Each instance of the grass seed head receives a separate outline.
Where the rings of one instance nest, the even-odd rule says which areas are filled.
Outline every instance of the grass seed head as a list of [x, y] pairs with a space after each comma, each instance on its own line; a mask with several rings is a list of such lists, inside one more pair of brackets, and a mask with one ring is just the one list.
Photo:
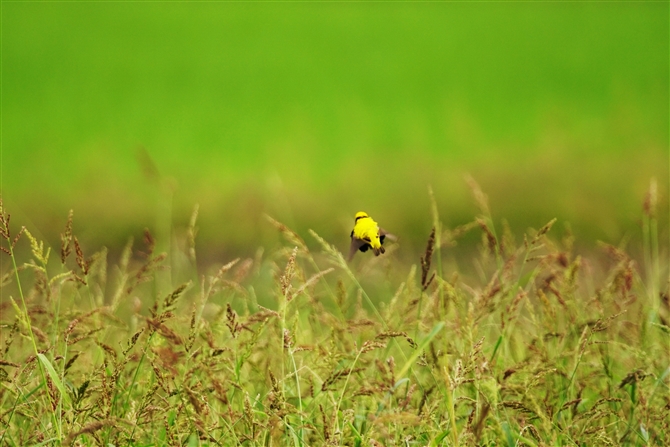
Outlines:
[[199, 211], [199, 206], [200, 205], [196, 204], [193, 209], [187, 230], [187, 236], [189, 256], [194, 263], [196, 259], [195, 240], [198, 233], [198, 228], [196, 224]]
[[495, 236], [485, 221], [481, 219], [477, 219], [478, 224], [483, 231], [484, 236], [486, 241], [486, 246], [491, 254], [496, 254], [497, 248], [497, 240]]
[[14, 249], [21, 236], [25, 231], [26, 230], [25, 226], [22, 226], [18, 233], [15, 236], [12, 240], [11, 243], [12, 250]]
[[85, 380], [79, 387], [75, 389], [75, 394], [76, 402], [79, 403], [84, 398], [89, 387], [91, 383], [91, 381], [89, 380]]
[[233, 310], [231, 304], [227, 302], [226, 311], [226, 324], [233, 338], [236, 338], [238, 334], [242, 328], [238, 321], [237, 313]]
[[288, 350], [292, 347], [293, 343], [293, 338], [289, 329], [285, 328], [283, 332], [283, 347]]
[[633, 384], [645, 379], [647, 377], [651, 374], [647, 374], [643, 369], [638, 369], [631, 372], [619, 383], [619, 388], [623, 388], [625, 386], [629, 384]]
[[652, 177], [649, 188], [645, 196], [643, 207], [644, 213], [647, 217], [651, 219], [655, 219], [657, 214], [658, 192], [658, 188], [656, 179]]
[[93, 434], [101, 429], [106, 426], [114, 424], [112, 420], [106, 420], [104, 421], [97, 421], [90, 423], [85, 426], [80, 430], [75, 432], [71, 432], [65, 439], [64, 444], [67, 446], [71, 445], [76, 438], [82, 435], [87, 434]]
[[486, 216], [490, 216], [490, 211], [489, 207], [488, 196], [484, 193], [479, 184], [475, 181], [473, 177], [469, 175], [466, 175], [465, 179], [473, 195], [475, 202], [483, 215]]
[[153, 253], [155, 248], [156, 242], [153, 236], [147, 227], [146, 229], [145, 227], [143, 235], [143, 240], [144, 244], [146, 247], [146, 252], [143, 254], [147, 257], [150, 257]]
[[[11, 215], [5, 212], [5, 210], [2, 204], [2, 200], [0, 198], [0, 236], [7, 241], [11, 243], [11, 236], [10, 223]], [[3, 251], [4, 251], [8, 254], [10, 254], [9, 250], [8, 250], [3, 247]]]
[[248, 276], [251, 271], [254, 264], [254, 259], [248, 258], [242, 261], [242, 262], [236, 269], [233, 276], [233, 282], [238, 284], [242, 282]]
[[370, 340], [367, 340], [363, 345], [360, 350], [361, 354], [363, 354], [371, 351], [377, 349], [382, 349], [386, 347], [386, 344], [383, 343]]
[[109, 345], [96, 340], [96, 344], [104, 351], [106, 355], [105, 362], [107, 362], [107, 354], [111, 359], [112, 360], [116, 360], [117, 356], [117, 354], [115, 350]]
[[424, 254], [421, 258], [422, 276], [421, 283], [423, 290], [426, 290], [433, 278], [428, 279], [428, 274], [430, 269], [431, 263], [435, 242], [435, 227], [433, 227], [429, 236]]
[[533, 245], [539, 241], [544, 235], [548, 233], [554, 224], [557, 220], [558, 219], [554, 218], [538, 230], [531, 243], [531, 245]]
[[38, 241], [26, 228], [25, 232], [26, 236], [29, 240], [33, 257], [43, 265], [41, 266], [46, 266], [48, 262], [49, 256], [51, 252], [51, 248], [47, 246], [46, 253], [44, 251], [44, 241]]
[[191, 280], [179, 286], [164, 299], [163, 308], [164, 311], [170, 309], [172, 309], [177, 300], [191, 284]]
[[77, 353], [74, 355], [69, 359], [68, 360], [64, 367], [64, 371], [67, 372], [68, 370], [74, 363], [80, 355], [80, 353]]
[[67, 340], [69, 336], [73, 331], [75, 327], [76, 327], [80, 320], [78, 318], [74, 318], [76, 319], [72, 320], [64, 332], [64, 338]]
[[288, 260], [283, 274], [279, 280], [281, 292], [287, 301], [291, 301], [292, 297], [291, 289], [292, 285], [291, 283], [295, 274], [295, 266], [298, 247], [296, 246], [291, 253]]
[[83, 251], [76, 236], [73, 238], [74, 242], [76, 258], [77, 265], [79, 266], [84, 276], [87, 276], [89, 269], [90, 261], [86, 260], [84, 256]]
[[189, 334], [187, 342], [185, 348], [186, 352], [190, 351], [195, 341], [196, 333], [196, 310], [195, 306], [193, 306], [190, 324], [189, 330]]
[[128, 340], [127, 345], [123, 352], [123, 356], [126, 356], [129, 351], [134, 347], [137, 342], [137, 341], [142, 334], [146, 328], [142, 328], [139, 330]]
[[289, 243], [299, 248], [302, 253], [307, 253], [308, 251], [307, 247], [303, 239], [299, 235], [282, 223], [274, 219], [270, 215], [265, 215], [266, 219], [270, 222], [270, 224], [280, 231], [280, 232]]
[[67, 259], [71, 252], [71, 245], [73, 236], [72, 232], [73, 216], [73, 210], [70, 210], [68, 216], [65, 229], [63, 233], [61, 233], [61, 260], [62, 264], [65, 264]]
[[2, 359], [7, 359], [7, 355], [14, 340], [15, 335], [19, 332], [19, 322], [18, 317], [15, 318], [13, 323], [10, 327], [9, 330], [3, 329], [7, 337], [4, 340], [4, 346]]

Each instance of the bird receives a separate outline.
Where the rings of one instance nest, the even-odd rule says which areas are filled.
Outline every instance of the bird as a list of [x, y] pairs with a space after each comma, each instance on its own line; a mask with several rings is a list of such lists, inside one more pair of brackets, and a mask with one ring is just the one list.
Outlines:
[[386, 252], [382, 245], [388, 233], [379, 227], [378, 224], [365, 212], [361, 211], [355, 214], [355, 220], [354, 227], [350, 235], [351, 241], [349, 256], [349, 261], [352, 259], [357, 250], [364, 252], [371, 248], [376, 257]]

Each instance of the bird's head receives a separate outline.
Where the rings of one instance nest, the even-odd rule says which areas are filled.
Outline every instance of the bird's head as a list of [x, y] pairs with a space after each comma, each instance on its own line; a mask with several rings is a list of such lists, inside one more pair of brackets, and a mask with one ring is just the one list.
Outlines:
[[357, 212], [355, 216], [355, 222], [362, 218], [367, 218], [369, 217], [367, 213], [360, 211], [361, 212]]

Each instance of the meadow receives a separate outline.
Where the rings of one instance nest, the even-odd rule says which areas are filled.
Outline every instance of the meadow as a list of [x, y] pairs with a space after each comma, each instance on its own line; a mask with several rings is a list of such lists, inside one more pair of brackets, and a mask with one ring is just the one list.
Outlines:
[[[496, 227], [485, 193], [474, 183], [470, 184], [479, 213], [470, 223], [454, 228], [443, 226], [434, 197], [425, 219], [432, 224], [422, 256], [409, 265], [395, 256], [400, 243], [388, 243], [385, 256], [359, 253], [350, 264], [336, 247], [313, 231], [300, 234], [268, 215], [265, 220], [285, 241], [278, 249], [199, 268], [196, 257], [198, 208], [193, 213], [178, 251], [156, 252], [156, 240], [147, 230], [142, 241], [130, 239], [113, 265], [105, 248], [96, 252], [79, 244], [71, 212], [58, 247], [47, 246], [10, 218], [10, 210], [2, 209], [0, 224], [5, 269], [2, 280], [0, 443], [7, 446], [52, 445], [390, 446], [666, 446], [670, 441], [670, 301], [668, 297], [666, 249], [658, 239], [657, 190], [653, 182], [644, 201], [642, 265], [630, 257], [623, 248], [602, 243], [599, 252], [581, 256], [575, 248], [576, 235], [555, 236], [556, 219], [538, 225], [516, 243], [508, 226]], [[468, 278], [446, 262], [445, 255], [467, 234], [477, 234], [472, 263], [477, 274]]]
[[[0, 446], [537, 446], [670, 446], [669, 147], [670, 12], [668, 2], [302, 2], [2, 1], [0, 15]], [[362, 252], [345, 261], [355, 212], [365, 211], [396, 237], [381, 257]]]

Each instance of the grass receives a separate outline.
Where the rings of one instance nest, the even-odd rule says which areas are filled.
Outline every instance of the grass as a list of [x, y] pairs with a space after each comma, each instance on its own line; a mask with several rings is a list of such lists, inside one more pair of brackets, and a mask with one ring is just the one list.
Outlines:
[[[238, 259], [196, 271], [197, 207], [187, 227], [183, 249], [157, 254], [158, 242], [147, 232], [142, 243], [128, 242], [114, 266], [108, 265], [107, 251], [89, 252], [73, 234], [72, 213], [61, 238], [60, 259], [24, 228], [15, 235], [8, 211], [2, 210], [3, 261], [0, 381], [0, 445], [199, 445], [510, 446], [662, 446], [670, 444], [670, 305], [665, 277], [668, 266], [661, 261], [654, 186], [645, 201], [643, 270], [621, 247], [602, 244], [602, 254], [575, 254], [574, 238], [551, 238], [554, 220], [525, 235], [522, 244], [515, 244], [507, 226], [495, 229], [485, 194], [471, 181], [480, 214], [469, 224], [454, 229], [443, 226], [431, 191], [433, 229], [417, 265], [399, 265], [394, 244], [380, 258], [360, 255], [349, 265], [333, 245], [312, 231], [306, 239], [270, 216], [268, 221], [287, 241], [277, 252], [258, 251], [254, 258]], [[466, 233], [481, 232], [481, 244], [474, 248], [477, 276], [471, 278], [442, 262], [446, 252]]]

